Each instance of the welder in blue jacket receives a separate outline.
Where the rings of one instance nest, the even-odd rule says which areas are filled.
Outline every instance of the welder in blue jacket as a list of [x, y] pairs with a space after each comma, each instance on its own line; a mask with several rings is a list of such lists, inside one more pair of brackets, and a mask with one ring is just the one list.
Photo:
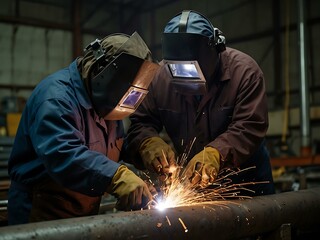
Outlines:
[[8, 218], [9, 224], [16, 224], [97, 214], [99, 209], [101, 198], [105, 192], [112, 194], [118, 199], [117, 208], [123, 210], [134, 210], [143, 208], [152, 198], [149, 187], [146, 183], [125, 166], [118, 163], [124, 133], [122, 119], [134, 112], [147, 93], [147, 89], [154, 74], [158, 70], [158, 65], [152, 62], [150, 51], [141, 37], [136, 32], [130, 36], [123, 34], [114, 34], [93, 42], [86, 47], [84, 56], [78, 58], [67, 67], [49, 76], [40, 82], [31, 95], [26, 104], [17, 132], [8, 167], [11, 183], [9, 191], [8, 212]]

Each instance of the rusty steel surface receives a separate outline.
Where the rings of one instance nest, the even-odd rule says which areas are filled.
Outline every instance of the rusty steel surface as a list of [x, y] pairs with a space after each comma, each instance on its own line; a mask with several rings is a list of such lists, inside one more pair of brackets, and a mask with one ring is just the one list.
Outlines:
[[320, 188], [310, 189], [257, 197], [245, 200], [221, 201], [204, 204], [166, 209], [164, 211], [154, 210], [147, 210], [131, 212], [122, 212], [85, 217], [50, 221], [13, 226], [0, 227], [0, 239], [7, 240], [16, 239], [44, 239], [48, 240], [61, 239], [69, 240], [78, 239], [172, 239], [237, 239], [254, 236], [274, 231], [280, 228], [282, 224], [290, 224], [293, 230], [303, 232], [303, 231], [319, 233], [320, 219]]

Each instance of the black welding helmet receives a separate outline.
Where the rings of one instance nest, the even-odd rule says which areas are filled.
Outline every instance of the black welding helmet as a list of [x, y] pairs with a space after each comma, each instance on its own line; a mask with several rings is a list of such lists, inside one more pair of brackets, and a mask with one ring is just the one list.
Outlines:
[[110, 35], [101, 40], [96, 40], [88, 45], [85, 50], [90, 52], [91, 58], [91, 65], [89, 65], [88, 76], [82, 76], [88, 81], [85, 81], [88, 92], [95, 110], [99, 116], [107, 120], [119, 120], [125, 118], [135, 111], [148, 92], [147, 90], [150, 83], [159, 66], [151, 61], [151, 53], [142, 38], [136, 32], [129, 36], [122, 34], [116, 34]]
[[162, 46], [163, 62], [167, 65], [166, 69], [171, 77], [172, 78], [171, 82], [179, 92], [185, 94], [198, 95], [202, 95], [206, 92], [207, 86], [206, 82], [212, 77], [219, 59], [219, 53], [225, 50], [225, 39], [220, 30], [212, 26], [209, 20], [201, 14], [193, 11], [186, 11], [181, 12], [169, 21], [164, 30], [162, 41]]

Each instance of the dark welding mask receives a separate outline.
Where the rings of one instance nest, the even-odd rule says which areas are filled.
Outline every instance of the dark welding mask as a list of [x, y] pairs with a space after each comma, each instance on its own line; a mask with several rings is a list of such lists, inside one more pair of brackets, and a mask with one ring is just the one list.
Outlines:
[[95, 59], [95, 67], [92, 67], [93, 70], [89, 79], [87, 87], [95, 110], [99, 116], [107, 120], [119, 120], [125, 118], [135, 111], [148, 92], [148, 87], [156, 72], [159, 67], [159, 65], [150, 61], [150, 52], [146, 45], [138, 33], [135, 33], [123, 41], [124, 35], [112, 35], [101, 41], [97, 40], [90, 44], [86, 49], [92, 51]]
[[166, 66], [166, 71], [168, 71], [171, 78], [171, 82], [178, 91], [183, 94], [196, 95], [203, 95], [207, 90], [207, 80], [211, 78], [216, 68], [219, 58], [219, 53], [225, 50], [225, 39], [220, 30], [213, 27], [209, 20], [208, 20], [202, 15], [193, 11], [185, 11], [175, 16], [166, 26], [163, 34], [162, 43], [163, 61]]

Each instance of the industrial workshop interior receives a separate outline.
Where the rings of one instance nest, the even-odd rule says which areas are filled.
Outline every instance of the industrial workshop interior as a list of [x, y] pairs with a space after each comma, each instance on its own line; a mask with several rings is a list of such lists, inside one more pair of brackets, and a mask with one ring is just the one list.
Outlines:
[[[0, 5], [0, 165], [0, 239], [218, 239], [282, 239], [319, 239], [320, 233], [320, 42], [320, 0], [314, 0], [94, 0], [1, 0]], [[148, 62], [160, 68], [162, 62], [168, 70], [172, 64], [166, 63], [167, 49], [163, 46], [168, 36], [185, 34], [183, 36], [198, 35], [208, 40], [210, 36], [190, 32], [193, 14], [200, 16], [215, 38], [204, 45], [217, 54], [216, 70], [227, 59], [226, 55], [230, 48], [241, 51], [255, 61], [263, 74], [261, 84], [254, 89], [248, 90], [256, 79], [245, 79], [245, 74], [255, 65], [240, 59], [237, 73], [233, 73], [231, 60], [224, 65], [230, 83], [239, 79], [248, 81], [233, 88], [232, 92], [222, 91], [224, 101], [234, 100], [233, 112], [229, 117], [228, 129], [218, 130], [226, 143], [233, 137], [231, 132], [238, 126], [239, 145], [231, 143], [231, 155], [238, 151], [248, 152], [248, 159], [254, 153], [250, 144], [259, 146], [260, 140], [267, 150], [271, 181], [232, 182], [232, 176], [240, 176], [247, 171], [255, 171], [255, 167], [241, 168], [240, 164], [226, 169], [227, 160], [218, 149], [219, 169], [205, 186], [185, 185], [185, 178], [180, 175], [188, 163], [177, 161], [175, 170], [160, 176], [144, 167], [140, 168], [133, 163], [120, 158], [115, 162], [104, 152], [103, 161], [124, 165], [126, 171], [134, 172], [135, 176], [147, 186], [161, 186], [146, 205], [137, 209], [118, 210], [118, 195], [107, 191], [101, 193], [97, 213], [33, 221], [34, 201], [26, 203], [30, 216], [25, 223], [9, 224], [8, 198], [14, 182], [22, 178], [16, 169], [20, 167], [22, 172], [26, 172], [29, 165], [25, 162], [33, 158], [19, 149], [33, 148], [28, 150], [38, 164], [28, 177], [35, 177], [37, 168], [48, 169], [46, 174], [54, 180], [61, 166], [48, 160], [50, 154], [60, 150], [54, 147], [46, 152], [41, 152], [49, 137], [58, 139], [59, 135], [50, 135], [63, 121], [52, 121], [49, 129], [43, 129], [42, 122], [50, 121], [50, 117], [40, 111], [42, 88], [50, 85], [38, 85], [44, 80], [60, 77], [62, 82], [68, 81], [85, 68], [79, 61], [85, 61], [84, 54], [93, 54], [93, 59], [107, 69], [99, 57], [108, 58], [102, 39], [117, 33], [125, 34], [128, 43], [138, 33], [152, 54], [152, 60], [145, 59], [139, 70]], [[79, 79], [87, 98], [92, 100], [91, 110], [109, 98], [94, 100], [104, 91], [90, 84], [95, 79], [93, 71], [85, 77]], [[250, 185], [269, 184], [275, 190], [270, 194], [242, 195]], [[12, 216], [17, 220], [24, 218], [23, 199], [16, 198], [12, 189]], [[165, 125], [159, 134], [167, 146], [174, 148], [169, 130]], [[71, 68], [73, 61], [77, 72], [64, 81], [64, 75], [51, 75], [62, 69]], [[133, 112], [120, 119], [111, 119], [122, 121], [125, 138], [132, 123], [130, 117]], [[180, 15], [180, 23], [170, 21], [180, 29], [175, 33], [168, 33], [168, 22]], [[41, 197], [37, 205], [44, 205], [49, 213], [54, 206], [54, 201], [45, 202]], [[102, 83], [102, 88], [108, 86], [111, 98], [120, 86]], [[170, 121], [185, 124], [189, 119], [178, 119], [178, 113], [173, 113]], [[149, 96], [160, 96], [145, 89], [146, 97], [138, 103], [143, 107]], [[163, 83], [159, 83], [156, 92], [170, 96]], [[27, 190], [28, 198], [37, 198], [37, 192], [34, 187]], [[188, 50], [201, 49], [197, 44], [180, 50], [181, 55]], [[70, 114], [65, 121], [74, 117], [73, 107], [63, 106]], [[177, 202], [162, 208], [160, 202], [170, 199]], [[70, 164], [69, 172], [64, 172], [64, 179], [75, 176]], [[197, 62], [196, 71], [201, 71], [201, 60], [200, 59], [183, 59]], [[203, 73], [199, 78], [206, 87], [211, 86]], [[31, 130], [27, 122], [39, 123], [39, 129]], [[165, 100], [161, 100], [158, 107], [161, 114], [167, 110], [163, 108]], [[261, 87], [265, 88], [265, 98], [256, 93]], [[159, 75], [150, 75], [150, 69], [147, 81], [156, 80]], [[249, 117], [239, 111], [249, 111], [246, 107], [253, 107]], [[258, 129], [265, 127], [251, 121], [259, 121], [266, 123], [265, 131]], [[114, 183], [115, 172], [104, 186]], [[134, 65], [125, 61], [125, 72]], [[265, 115], [261, 101], [265, 101], [267, 108]], [[59, 132], [63, 141], [69, 135]], [[79, 143], [70, 138], [69, 146]], [[204, 175], [195, 170], [193, 174], [198, 173], [202, 182]], [[243, 122], [240, 127], [236, 122], [242, 117]], [[76, 184], [70, 184], [72, 190], [77, 189]], [[57, 106], [48, 106], [59, 112]], [[122, 147], [123, 153], [127, 149], [125, 143]], [[242, 106], [245, 101], [253, 101], [249, 104]], [[221, 97], [217, 91], [213, 98]], [[92, 179], [86, 180], [90, 188]], [[137, 41], [131, 48], [139, 47]], [[82, 149], [90, 149], [83, 143]], [[78, 156], [79, 151], [74, 154], [75, 161]], [[134, 104], [135, 110], [143, 111]], [[258, 140], [244, 140], [251, 137]], [[120, 97], [112, 108], [117, 106]], [[91, 132], [90, 137], [97, 133]], [[258, 139], [252, 134], [257, 133]]]

